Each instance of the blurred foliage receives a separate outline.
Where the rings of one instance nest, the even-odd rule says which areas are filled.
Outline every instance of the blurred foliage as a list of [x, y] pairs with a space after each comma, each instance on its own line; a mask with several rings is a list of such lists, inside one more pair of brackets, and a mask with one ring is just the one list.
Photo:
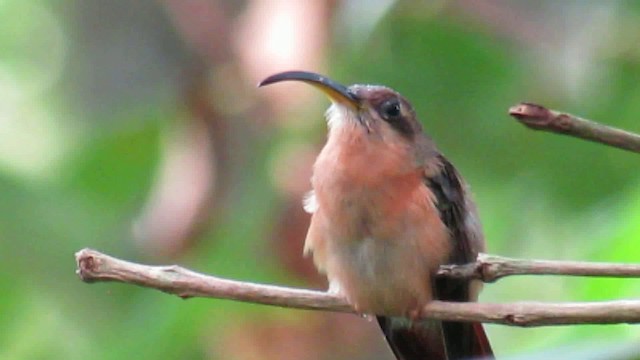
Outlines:
[[[300, 326], [299, 312], [230, 302], [197, 299], [185, 301], [148, 290], [117, 284], [85, 285], [74, 274], [73, 252], [88, 246], [134, 261], [163, 263], [136, 247], [131, 228], [149, 193], [161, 159], [163, 142], [181, 112], [177, 81], [185, 55], [163, 12], [154, 5], [136, 6], [128, 16], [114, 23], [115, 27], [153, 15], [153, 28], [140, 32], [124, 27], [119, 37], [101, 37], [92, 26], [127, 13], [125, 1], [101, 6], [113, 12], [101, 19], [78, 2], [0, 1], [0, 217], [0, 310], [0, 359], [199, 359], [220, 357], [220, 338], [231, 327], [256, 318]], [[506, 116], [508, 106], [525, 99], [623, 128], [640, 131], [640, 54], [637, 44], [640, 4], [635, 1], [612, 2], [606, 38], [592, 52], [575, 54], [590, 66], [579, 76], [572, 74], [572, 53], [562, 50], [576, 45], [568, 36], [540, 48], [473, 19], [472, 13], [454, 14], [439, 11], [438, 6], [404, 1], [394, 5], [366, 35], [350, 37], [334, 34], [328, 58], [332, 77], [342, 82], [384, 83], [402, 92], [414, 105], [429, 134], [463, 173], [475, 192], [491, 253], [517, 257], [580, 260], [637, 262], [640, 257], [640, 187], [639, 156], [584, 141], [527, 130]], [[272, 232], [284, 200], [275, 190], [268, 165], [289, 136], [298, 136], [297, 142], [320, 142], [324, 135], [321, 97], [304, 115], [318, 124], [306, 134], [281, 127], [267, 131], [247, 130], [253, 138], [243, 149], [247, 159], [233, 186], [233, 197], [222, 219], [200, 236], [200, 240], [174, 261], [195, 269], [230, 278], [305, 286], [300, 277], [283, 269], [266, 235]], [[596, 358], [609, 347], [620, 349], [618, 342], [639, 341], [640, 329], [629, 325], [519, 329], [489, 325], [489, 334], [498, 355], [534, 354], [523, 358], [568, 358], [572, 352], [548, 350], [561, 347], [580, 348], [596, 340], [604, 344], [588, 354]], [[506, 302], [518, 300], [581, 301], [640, 297], [640, 289], [634, 280], [517, 277], [486, 286], [481, 300]], [[139, 59], [117, 49], [132, 38], [153, 49]], [[150, 71], [123, 80], [119, 71], [135, 60]], [[124, 53], [109, 60], [110, 69], [92, 65], [94, 60], [112, 51]], [[586, 3], [562, 11], [588, 12], [605, 4]], [[557, 27], [569, 33], [589, 24], [566, 23]], [[118, 83], [108, 92], [101, 90], [99, 79], [107, 80]], [[113, 43], [91, 44], [91, 39], [111, 39]], [[247, 121], [243, 126], [263, 126]]]

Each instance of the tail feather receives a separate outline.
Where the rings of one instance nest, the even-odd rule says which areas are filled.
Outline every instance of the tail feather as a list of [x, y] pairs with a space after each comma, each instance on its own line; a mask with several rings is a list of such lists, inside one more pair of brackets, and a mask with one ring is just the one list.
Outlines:
[[441, 323], [437, 321], [412, 322], [405, 318], [377, 316], [377, 320], [392, 351], [398, 360], [447, 360], [446, 349]]
[[474, 333], [474, 337], [475, 341], [473, 343], [474, 345], [472, 349], [476, 357], [488, 359], [493, 359], [494, 357], [493, 351], [483, 326], [481, 323], [471, 323]]
[[377, 319], [391, 349], [398, 360], [436, 360], [493, 359], [493, 353], [481, 323], [443, 322], [430, 320], [412, 322], [405, 318], [377, 316]]
[[481, 323], [445, 322], [443, 322], [443, 332], [445, 336], [447, 351], [449, 359], [493, 359], [493, 353], [489, 342], [483, 327]]

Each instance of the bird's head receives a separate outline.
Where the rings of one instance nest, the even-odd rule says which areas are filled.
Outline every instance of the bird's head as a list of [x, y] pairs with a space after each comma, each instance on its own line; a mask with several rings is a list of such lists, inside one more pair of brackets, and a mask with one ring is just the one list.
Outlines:
[[327, 119], [330, 127], [351, 126], [359, 126], [370, 134], [384, 139], [411, 142], [422, 135], [422, 128], [416, 117], [414, 110], [410, 103], [396, 91], [385, 86], [356, 84], [347, 87], [319, 74], [301, 71], [289, 71], [273, 75], [260, 82], [259, 87], [283, 81], [301, 81], [309, 84], [317, 88], [326, 94], [333, 103], [327, 113]]
[[269, 76], [258, 85], [264, 86], [283, 81], [300, 81], [316, 87], [328, 96], [332, 103], [331, 107], [327, 111], [327, 118], [330, 129], [329, 137], [341, 138], [337, 134], [347, 135], [359, 134], [361, 139], [365, 139], [378, 154], [382, 156], [393, 153], [403, 158], [412, 160], [409, 166], [420, 165], [438, 153], [431, 139], [424, 134], [420, 123], [411, 104], [404, 97], [394, 90], [384, 86], [355, 84], [347, 87], [316, 73], [301, 71], [288, 71]]

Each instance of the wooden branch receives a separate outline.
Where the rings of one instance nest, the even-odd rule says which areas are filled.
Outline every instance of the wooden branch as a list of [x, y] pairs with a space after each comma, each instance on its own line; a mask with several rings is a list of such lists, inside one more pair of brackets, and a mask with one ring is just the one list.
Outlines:
[[569, 261], [531, 260], [509, 258], [480, 253], [475, 263], [460, 265], [442, 265], [437, 275], [456, 278], [469, 278], [478, 279], [488, 283], [494, 282], [503, 277], [515, 275], [555, 275], [601, 277], [613, 277], [624, 278], [635, 277], [640, 278], [640, 264], [623, 264]]
[[640, 135], [580, 118], [577, 116], [548, 109], [540, 105], [529, 103], [520, 103], [509, 108], [509, 114], [528, 127], [537, 130], [541, 130], [568, 135], [588, 140], [631, 151], [640, 153]]
[[[156, 289], [185, 298], [196, 297], [206, 297], [227, 299], [293, 308], [334, 311], [339, 312], [353, 312], [352, 308], [339, 296], [325, 292], [256, 284], [224, 279], [197, 273], [178, 266], [150, 266], [132, 263], [112, 257], [90, 249], [83, 249], [75, 254], [77, 265], [77, 273], [84, 282], [117, 281]], [[475, 321], [525, 327], [551, 325], [586, 324], [640, 323], [640, 301], [621, 300], [617, 301], [586, 303], [565, 303], [561, 304], [530, 302], [503, 304], [479, 303], [461, 303], [434, 301], [424, 307], [422, 315], [426, 318], [457, 321]], [[592, 269], [586, 274], [593, 274]]]

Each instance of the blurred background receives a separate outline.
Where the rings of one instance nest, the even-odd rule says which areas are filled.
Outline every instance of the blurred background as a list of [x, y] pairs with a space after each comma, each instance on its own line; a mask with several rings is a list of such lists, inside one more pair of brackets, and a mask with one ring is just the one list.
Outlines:
[[[181, 299], [155, 291], [119, 284], [84, 285], [75, 274], [74, 252], [88, 246], [124, 259], [153, 264], [174, 263], [227, 278], [322, 289], [326, 282], [300, 254], [309, 218], [302, 210], [301, 198], [309, 188], [310, 167], [327, 134], [322, 114], [329, 102], [319, 93], [296, 83], [258, 89], [254, 85], [267, 75], [292, 68], [322, 72], [343, 83], [379, 83], [398, 89], [413, 103], [428, 132], [471, 184], [477, 200], [491, 254], [527, 258], [629, 262], [640, 262], [640, 156], [581, 140], [528, 130], [507, 116], [507, 108], [523, 99], [638, 132], [640, 126], [640, 1], [492, 1], [294, 0], [36, 1], [0, 0], [0, 226], [0, 359], [392, 359], [375, 323], [350, 315], [282, 309], [220, 300]], [[526, 329], [488, 325], [488, 333], [498, 357], [512, 359], [640, 359], [640, 327], [630, 325], [549, 327]], [[591, 301], [640, 297], [640, 288], [635, 280], [517, 277], [486, 286], [481, 301]]]

